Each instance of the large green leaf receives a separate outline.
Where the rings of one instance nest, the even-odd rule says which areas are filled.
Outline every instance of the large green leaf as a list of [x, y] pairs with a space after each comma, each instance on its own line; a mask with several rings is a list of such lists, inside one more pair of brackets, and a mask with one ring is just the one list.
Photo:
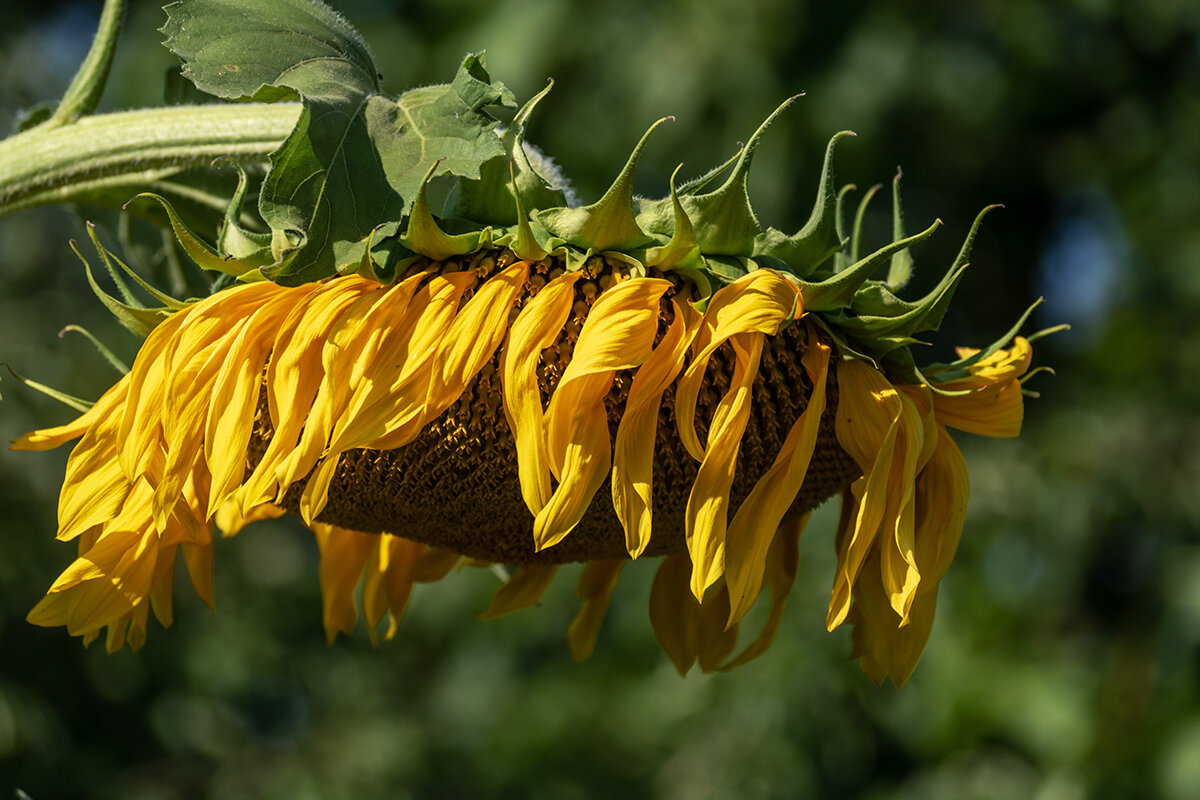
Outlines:
[[280, 283], [293, 284], [319, 279], [360, 258], [366, 245], [396, 233], [429, 169], [478, 180], [480, 164], [503, 153], [501, 139], [493, 132], [497, 122], [485, 109], [498, 104], [516, 105], [503, 85], [490, 82], [483, 53], [466, 56], [452, 84], [416, 89], [394, 100], [379, 92], [376, 73], [365, 44], [343, 19], [315, 0], [183, 0], [168, 7], [167, 43], [184, 61], [184, 72], [201, 90], [231, 99], [275, 99], [297, 93], [305, 105], [295, 129], [271, 156], [271, 169], [260, 192], [259, 211], [272, 230], [271, 252], [274, 263], [263, 272]]
[[165, 44], [184, 61], [183, 74], [201, 90], [224, 99], [276, 100], [288, 88], [309, 98], [323, 96], [336, 84], [352, 94], [366, 94], [378, 90], [378, 76], [367, 46], [355, 30], [333, 10], [317, 0], [179, 0], [164, 7], [169, 19], [161, 30], [167, 37]]

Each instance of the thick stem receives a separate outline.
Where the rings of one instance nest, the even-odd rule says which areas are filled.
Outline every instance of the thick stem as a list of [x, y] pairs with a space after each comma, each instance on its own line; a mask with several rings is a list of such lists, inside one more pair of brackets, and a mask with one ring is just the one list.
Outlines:
[[89, 193], [127, 182], [141, 186], [187, 168], [208, 165], [216, 158], [227, 155], [244, 164], [266, 163], [268, 154], [278, 147], [291, 131], [300, 113], [300, 103], [236, 104], [157, 108], [84, 117], [73, 123], [49, 130], [41, 126], [0, 141], [0, 216], [34, 206], [66, 202], [87, 202]]

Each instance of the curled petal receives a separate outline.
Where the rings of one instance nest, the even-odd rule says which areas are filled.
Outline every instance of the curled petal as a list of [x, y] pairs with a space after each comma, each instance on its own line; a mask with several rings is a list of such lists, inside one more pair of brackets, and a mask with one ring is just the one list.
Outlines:
[[751, 389], [756, 376], [763, 347], [763, 334], [739, 333], [730, 340], [736, 356], [736, 365], [730, 388], [717, 406], [709, 431], [706, 449], [688, 500], [685, 519], [685, 532], [688, 550], [693, 564], [691, 589], [697, 600], [702, 600], [706, 589], [722, 575], [725, 565], [725, 540], [729, 491], [734, 479], [738, 452], [751, 410]]
[[635, 374], [615, 441], [611, 484], [614, 508], [625, 532], [627, 549], [631, 557], [636, 559], [648, 545], [651, 539], [653, 462], [659, 412], [662, 396], [668, 386], [675, 381], [683, 367], [686, 352], [702, 318], [688, 304], [672, 298], [675, 316], [663, 339]]
[[792, 426], [774, 463], [756, 484], [733, 518], [727, 535], [725, 577], [731, 599], [731, 623], [740, 619], [752, 607], [761, 587], [763, 574], [771, 560], [768, 551], [785, 514], [803, 485], [819, 434], [820, 422], [825, 410], [826, 388], [830, 348], [816, 339], [815, 332], [810, 328], [808, 345], [802, 360], [813, 387], [806, 408]]
[[622, 559], [589, 562], [581, 572], [577, 588], [577, 596], [584, 601], [583, 607], [568, 629], [567, 638], [572, 658], [576, 661], [586, 660], [593, 651], [600, 626], [605, 615], [622, 568], [627, 562]]
[[549, 463], [543, 429], [544, 414], [536, 367], [541, 353], [558, 339], [573, 304], [573, 286], [583, 273], [567, 272], [546, 284], [522, 310], [511, 327], [503, 354], [503, 388], [505, 413], [515, 440], [521, 491], [527, 507], [536, 516], [552, 496]]
[[637, 279], [620, 284], [602, 293], [591, 309], [569, 363], [550, 402], [545, 419], [548, 462], [560, 481], [546, 505], [537, 513], [534, 524], [534, 546], [540, 550], [557, 544], [579, 522], [610, 468], [612, 453], [605, 402], [616, 370], [637, 367], [649, 357], [657, 327], [660, 297], [672, 286], [668, 281], [657, 279]]

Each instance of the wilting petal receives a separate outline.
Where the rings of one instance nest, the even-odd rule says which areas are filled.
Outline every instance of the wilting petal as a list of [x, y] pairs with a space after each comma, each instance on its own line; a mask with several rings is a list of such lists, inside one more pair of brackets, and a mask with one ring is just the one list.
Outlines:
[[389, 534], [379, 534], [378, 552], [368, 562], [363, 581], [363, 613], [372, 643], [378, 645], [377, 628], [386, 613], [390, 616], [388, 628], [383, 639], [392, 639], [405, 612], [412, 591], [414, 569], [427, 548], [422, 544]]
[[627, 549], [631, 557], [637, 559], [651, 540], [653, 464], [659, 412], [662, 396], [668, 386], [675, 381], [683, 367], [687, 350], [698, 328], [701, 317], [688, 303], [672, 298], [675, 316], [666, 334], [634, 376], [615, 440], [611, 483], [614, 508], [625, 532]]
[[336, 638], [338, 633], [351, 634], [356, 623], [358, 614], [355, 598], [355, 591], [373, 551], [377, 551], [379, 540], [378, 535], [362, 533], [320, 523], [314, 523], [309, 526], [317, 541], [320, 553], [319, 573], [322, 592], [324, 625], [327, 639], [331, 644]]
[[467, 386], [490, 359], [504, 339], [508, 329], [509, 316], [529, 275], [529, 263], [522, 261], [508, 266], [486, 281], [462, 309], [451, 325], [442, 342], [436, 361], [435, 377], [431, 388], [427, 418], [432, 419], [439, 415], [460, 397]]
[[297, 302], [303, 302], [311, 291], [283, 291], [258, 308], [237, 335], [214, 381], [204, 432], [204, 456], [212, 477], [207, 507], [216, 510], [229, 496], [245, 477], [246, 453], [250, 441], [266, 363], [280, 325]]
[[549, 466], [560, 481], [547, 504], [537, 513], [534, 524], [534, 545], [539, 550], [555, 545], [579, 522], [597, 490], [602, 485], [612, 461], [605, 396], [609, 393], [616, 370], [637, 367], [649, 357], [657, 327], [660, 297], [672, 286], [667, 280], [637, 278], [605, 290], [595, 302], [584, 325], [570, 361], [549, 404], [545, 420]]
[[819, 433], [820, 423], [826, 404], [826, 388], [830, 349], [816, 338], [815, 330], [809, 327], [808, 342], [802, 361], [813, 387], [805, 410], [795, 422], [771, 468], [761, 477], [734, 516], [727, 533], [725, 577], [731, 600], [731, 623], [738, 621], [753, 605], [761, 588], [763, 573], [770, 561], [768, 551], [785, 514], [803, 485]]
[[304, 423], [298, 443], [275, 466], [275, 478], [278, 489], [274, 502], [279, 503], [292, 483], [306, 476], [325, 453], [336, 422], [340, 419], [351, 399], [353, 388], [351, 380], [355, 373], [360, 375], [366, 364], [377, 352], [385, 325], [369, 324], [370, 320], [398, 315], [402, 318], [423, 274], [418, 274], [392, 287], [378, 287], [354, 300], [339, 316], [323, 338], [320, 358], [321, 382]]
[[699, 668], [706, 673], [716, 671], [735, 648], [739, 633], [737, 624], [727, 625], [730, 612], [729, 597], [725, 583], [722, 581], [713, 587], [713, 592], [699, 607], [699, 615], [697, 625], [697, 659]]
[[844, 360], [838, 365], [839, 401], [835, 424], [839, 443], [858, 464], [864, 475], [852, 484], [855, 512], [852, 527], [842, 529], [838, 544], [838, 563], [826, 625], [831, 631], [843, 622], [850, 608], [851, 591], [888, 509], [888, 484], [893, 464], [902, 406], [898, 393], [878, 371], [858, 361]]
[[535, 515], [546, 505], [551, 495], [549, 465], [543, 428], [544, 413], [538, 381], [537, 366], [541, 352], [556, 341], [562, 330], [573, 304], [575, 282], [582, 276], [581, 272], [567, 272], [545, 285], [532, 300], [526, 304], [511, 327], [503, 354], [503, 388], [505, 413], [515, 440], [521, 491], [527, 507]]
[[550, 584], [558, 569], [557, 564], [528, 564], [517, 571], [496, 591], [488, 608], [478, 616], [482, 619], [493, 619], [537, 604]]
[[112, 426], [111, 418], [124, 403], [129, 389], [129, 377], [127, 373], [112, 387], [87, 411], [73, 421], [62, 426], [34, 431], [12, 441], [11, 449], [21, 451], [42, 451], [56, 448], [69, 441], [80, 437], [94, 428]]
[[897, 423], [896, 443], [893, 453], [893, 462], [889, 470], [887, 488], [888, 508], [881, 528], [892, 535], [879, 539], [884, 585], [894, 609], [904, 624], [920, 579], [914, 552], [914, 484], [917, 476], [918, 462], [925, 447], [923, 440], [924, 424], [918, 408], [906, 392], [898, 394], [901, 401], [901, 415]]
[[[933, 401], [938, 423], [980, 435], [1007, 438], [1019, 435], [1023, 420], [1023, 396], [1019, 380], [1027, 371], [1032, 359], [1032, 347], [1025, 337], [1016, 337], [1011, 348], [999, 350], [991, 356], [967, 368], [968, 376], [940, 384], [939, 389], [957, 394], [935, 393]], [[972, 349], [958, 348], [959, 357], [968, 357], [979, 351]]]
[[750, 661], [765, 653], [772, 643], [781, 623], [786, 602], [794, 584], [797, 572], [799, 555], [798, 548], [799, 539], [807, 525], [810, 515], [805, 514], [797, 519], [785, 521], [776, 532], [767, 555], [766, 581], [771, 585], [771, 605], [768, 617], [757, 637], [734, 658], [720, 667], [721, 671], [727, 671]]
[[672, 554], [663, 558], [652, 584], [649, 603], [650, 620], [656, 637], [681, 676], [686, 675], [697, 658], [698, 638], [699, 605], [689, 589], [691, 567], [688, 557], [680, 554]]
[[961, 452], [945, 428], [940, 426], [937, 447], [925, 468], [917, 478], [916, 489], [915, 555], [921, 574], [920, 594], [934, 588], [947, 571], [957, 549], [965, 517], [969, 490], [969, 478]]
[[719, 346], [735, 336], [753, 333], [775, 336], [786, 321], [802, 312], [800, 296], [797, 287], [771, 270], [757, 270], [718, 291], [713, 295], [692, 345], [694, 357], [679, 382], [676, 392], [676, 416], [678, 432], [684, 446], [695, 459], [701, 460], [704, 454], [695, 427], [695, 412], [700, 390], [703, 386], [709, 359]]
[[568, 630], [567, 639], [572, 658], [576, 661], [586, 660], [593, 651], [600, 626], [604, 618], [622, 568], [627, 562], [623, 558], [590, 562], [584, 566], [577, 587], [577, 596], [585, 603]]
[[376, 357], [367, 365], [348, 408], [335, 428], [330, 444], [330, 453], [341, 453], [356, 447], [367, 446], [377, 449], [393, 449], [411, 441], [427, 419], [425, 414], [436, 367], [435, 357], [457, 313], [462, 296], [476, 279], [474, 272], [462, 272], [435, 276], [417, 292], [406, 316], [385, 339]]
[[[908, 624], [900, 626], [900, 620], [883, 590], [881, 581], [863, 580], [856, 589], [854, 603], [848, 617], [853, 626], [851, 658], [859, 658], [862, 670], [878, 684], [889, 676], [897, 687], [902, 686], [912, 674], [920, 658], [931, 632], [936, 606], [937, 588], [918, 595], [910, 610]], [[879, 568], [878, 558], [874, 554], [864, 566], [864, 577], [874, 574]]]
[[[1015, 379], [1002, 384], [981, 387], [963, 395], [946, 396], [937, 394], [933, 401], [939, 423], [971, 433], [998, 438], [1010, 438], [1019, 435], [1023, 421], [1023, 396], [1020, 383]], [[943, 388], [953, 388], [953, 382], [948, 382]]]
[[288, 474], [283, 465], [296, 449], [324, 378], [322, 352], [327, 335], [350, 306], [379, 286], [375, 283], [359, 280], [333, 281], [307, 297], [292, 310], [275, 339], [264, 382], [273, 432], [264, 454], [238, 494], [238, 501], [244, 512], [275, 498], [278, 492], [279, 474]]
[[108, 521], [117, 515], [128, 498], [132, 485], [121, 469], [116, 457], [116, 434], [114, 428], [98, 426], [89, 430], [72, 452], [68, 461], [58, 508], [59, 540], [69, 540], [88, 528]]
[[736, 356], [735, 370], [729, 389], [716, 408], [708, 435], [707, 447], [688, 500], [685, 519], [686, 542], [693, 565], [691, 589], [697, 600], [702, 600], [705, 590], [723, 574], [725, 563], [725, 540], [729, 491], [735, 475], [738, 451], [751, 411], [751, 389], [757, 375], [763, 344], [763, 334], [739, 333], [730, 339]]

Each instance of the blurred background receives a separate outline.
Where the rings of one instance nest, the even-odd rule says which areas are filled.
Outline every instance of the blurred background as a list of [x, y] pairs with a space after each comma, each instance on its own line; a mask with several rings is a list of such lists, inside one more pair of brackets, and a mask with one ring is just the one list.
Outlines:
[[[946, 227], [917, 250], [913, 296], [940, 278], [981, 206], [1002, 202], [979, 236], [970, 268], [929, 360], [944, 356], [952, 344], [989, 344], [1039, 295], [1046, 298], [1027, 331], [1066, 321], [1074, 328], [1039, 345], [1035, 359], [1058, 373], [1034, 378], [1023, 437], [1004, 441], [959, 436], [972, 474], [971, 506], [961, 549], [944, 585], [932, 642], [906, 688], [876, 687], [849, 661], [849, 631], [824, 632], [837, 509], [821, 509], [801, 543], [800, 577], [774, 648], [731, 674], [678, 676], [656, 643], [645, 612], [654, 563], [627, 568], [591, 661], [572, 665], [563, 638], [575, 610], [574, 568], [563, 570], [541, 606], [491, 623], [478, 621], [497, 579], [474, 569], [417, 590], [396, 638], [374, 652], [364, 632], [325, 646], [312, 537], [288, 522], [262, 523], [218, 547], [216, 616], [180, 584], [174, 628], [152, 627], [144, 650], [111, 654], [22, 620], [75, 551], [54, 541], [56, 499], [67, 452], [0, 455], [0, 797], [201, 798], [777, 798], [1200, 798], [1200, 126], [1200, 4], [1186, 0], [1100, 0], [952, 2], [709, 0], [574, 2], [547, 0], [342, 1], [336, 5], [371, 43], [389, 91], [449, 80], [464, 52], [486, 48], [491, 72], [525, 100], [553, 77], [556, 87], [534, 116], [530, 136], [563, 166], [586, 203], [600, 196], [650, 122], [674, 113], [643, 156], [638, 191], [660, 197], [677, 162], [692, 176], [725, 159], [783, 98], [807, 92], [772, 128], [756, 158], [750, 189], [763, 222], [793, 230], [807, 218], [827, 137], [844, 128], [859, 133], [839, 146], [837, 176], [864, 189], [903, 168], [906, 217], [913, 230], [940, 216]], [[68, 244], [99, 211], [55, 207], [0, 219], [0, 359], [28, 377], [92, 399], [117, 378], [82, 337], [58, 331], [81, 323], [130, 359], [137, 344], [95, 301]], [[88, 47], [100, 2], [8, 3], [0, 36], [0, 130], [10, 129], [19, 110], [59, 96]], [[158, 4], [134, 2], [102, 111], [159, 104], [171, 54], [160, 45]], [[71, 418], [73, 413], [3, 374], [0, 440]], [[887, 235], [887, 203], [881, 199], [867, 229]]]

